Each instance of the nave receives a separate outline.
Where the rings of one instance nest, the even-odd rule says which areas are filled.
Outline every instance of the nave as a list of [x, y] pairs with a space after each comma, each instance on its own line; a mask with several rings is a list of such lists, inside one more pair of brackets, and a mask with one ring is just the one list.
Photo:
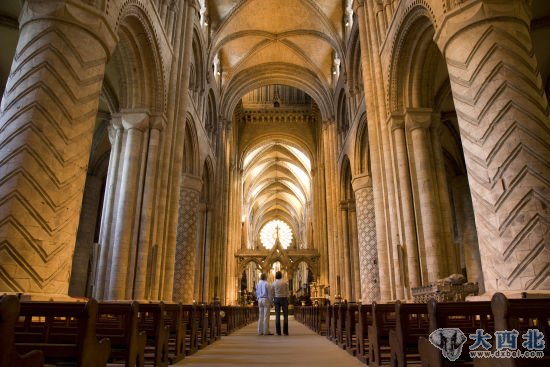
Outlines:
[[[232, 334], [186, 358], [174, 365], [193, 367], [204, 366], [219, 367], [242, 366], [313, 366], [322, 367], [336, 366], [345, 367], [366, 366], [358, 360], [332, 343], [328, 339], [313, 332], [290, 316], [289, 321], [289, 336], [257, 336], [257, 323], [253, 322]], [[274, 321], [271, 320], [270, 325], [272, 332], [274, 329]]]

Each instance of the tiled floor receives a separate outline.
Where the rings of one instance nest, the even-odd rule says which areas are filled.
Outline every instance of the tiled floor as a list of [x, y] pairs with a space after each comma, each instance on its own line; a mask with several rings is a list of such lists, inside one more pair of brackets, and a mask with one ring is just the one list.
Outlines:
[[[289, 330], [290, 336], [257, 336], [257, 323], [253, 323], [227, 336], [179, 362], [176, 366], [212, 366], [216, 367], [229, 366], [257, 366], [261, 367], [268, 366], [289, 367], [300, 366], [331, 367], [335, 366], [342, 367], [357, 367], [365, 365], [325, 338], [316, 334], [292, 318], [289, 321]], [[274, 321], [271, 321], [271, 332], [275, 330]]]

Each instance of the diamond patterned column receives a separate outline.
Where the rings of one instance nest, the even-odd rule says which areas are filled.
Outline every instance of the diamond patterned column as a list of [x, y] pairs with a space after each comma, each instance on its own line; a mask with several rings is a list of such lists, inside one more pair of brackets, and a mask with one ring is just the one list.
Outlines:
[[376, 232], [375, 210], [372, 183], [370, 176], [361, 176], [353, 179], [352, 183], [355, 194], [357, 224], [357, 228], [359, 243], [359, 255], [361, 286], [361, 300], [363, 304], [371, 303], [380, 300], [380, 289]]
[[201, 182], [199, 178], [187, 175], [182, 180], [180, 192], [179, 214], [176, 241], [176, 252], [174, 278], [173, 300], [179, 302], [186, 304], [192, 304], [194, 295], [197, 232], [197, 221], [199, 205]]

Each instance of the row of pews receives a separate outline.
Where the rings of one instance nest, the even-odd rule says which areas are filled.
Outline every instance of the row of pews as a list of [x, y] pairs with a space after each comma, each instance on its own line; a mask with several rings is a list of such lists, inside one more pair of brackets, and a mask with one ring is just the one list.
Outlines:
[[189, 355], [257, 319], [257, 308], [212, 305], [187, 305], [158, 302], [150, 303], [139, 303], [135, 301], [119, 302], [98, 302], [92, 298], [82, 302], [56, 302], [20, 301], [16, 295], [5, 295], [0, 297], [0, 367], [31, 367], [49, 365], [69, 365], [90, 367], [112, 365], [133, 367], [152, 366], [164, 367], [175, 363]]
[[[550, 298], [540, 299], [508, 299], [501, 293], [496, 293], [490, 301], [450, 303], [437, 303], [434, 299], [425, 304], [394, 303], [365, 305], [352, 303], [345, 303], [323, 307], [315, 306], [303, 306], [295, 308], [295, 318], [319, 334], [324, 336], [371, 367], [388, 365], [394, 367], [418, 366], [429, 367], [452, 366], [476, 366], [481, 367], [512, 366], [550, 366]], [[480, 334], [491, 346], [488, 352], [495, 352], [497, 334], [506, 339], [499, 340], [510, 347], [509, 333], [499, 332], [517, 330], [516, 339], [518, 349], [522, 350], [523, 336], [532, 333], [528, 330], [536, 329], [544, 334], [545, 345], [542, 358], [482, 358], [470, 356], [470, 346], [478, 341], [475, 351], [486, 351], [475, 334]], [[452, 329], [444, 334], [437, 332], [430, 337], [431, 333], [441, 328]], [[443, 349], [449, 357], [443, 357]], [[454, 330], [461, 329], [463, 335]], [[484, 330], [481, 334], [478, 329]]]

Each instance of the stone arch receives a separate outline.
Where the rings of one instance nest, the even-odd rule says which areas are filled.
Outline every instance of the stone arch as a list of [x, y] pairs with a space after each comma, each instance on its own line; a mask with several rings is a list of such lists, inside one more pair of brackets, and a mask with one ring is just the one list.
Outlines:
[[429, 92], [422, 89], [416, 89], [425, 69], [428, 65], [422, 65], [420, 58], [426, 56], [429, 60], [434, 52], [433, 47], [438, 52], [437, 47], [433, 41], [433, 35], [435, 31], [425, 8], [417, 5], [411, 12], [401, 25], [400, 30], [393, 46], [391, 57], [391, 62], [389, 94], [389, 102], [390, 112], [402, 112], [406, 105], [409, 107], [419, 107], [424, 103], [428, 103], [429, 98], [425, 97]]
[[198, 176], [200, 171], [199, 156], [199, 148], [197, 135], [194, 122], [192, 117], [189, 115], [186, 121], [183, 150], [184, 150], [182, 165], [182, 172], [185, 174], [195, 175]]
[[235, 109], [244, 94], [251, 90], [272, 84], [277, 84], [286, 85], [303, 90], [314, 100], [318, 107], [323, 120], [329, 120], [333, 114], [333, 103], [330, 88], [326, 83], [318, 79], [316, 75], [309, 70], [295, 65], [279, 63], [272, 64], [262, 64], [240, 72], [232, 78], [221, 101], [221, 109], [220, 113], [226, 118], [230, 120]]
[[371, 174], [370, 154], [369, 149], [368, 130], [367, 117], [365, 112], [359, 117], [359, 123], [357, 131], [357, 137], [355, 147], [355, 165], [354, 169], [355, 175], [366, 175], [370, 176]]
[[118, 88], [120, 107], [125, 109], [146, 108], [152, 112], [161, 113], [165, 110], [166, 100], [166, 77], [159, 49], [159, 43], [150, 21], [149, 16], [139, 3], [128, 3], [122, 9], [119, 16], [117, 31], [120, 40], [113, 54], [111, 61], [107, 66], [106, 76], [109, 76], [109, 64], [113, 63], [114, 71], [119, 73], [120, 84]]
[[336, 117], [337, 127], [340, 147], [344, 142], [344, 140], [347, 135], [350, 125], [349, 116], [348, 109], [349, 111], [348, 101], [345, 90], [342, 88], [340, 91], [337, 102]]

